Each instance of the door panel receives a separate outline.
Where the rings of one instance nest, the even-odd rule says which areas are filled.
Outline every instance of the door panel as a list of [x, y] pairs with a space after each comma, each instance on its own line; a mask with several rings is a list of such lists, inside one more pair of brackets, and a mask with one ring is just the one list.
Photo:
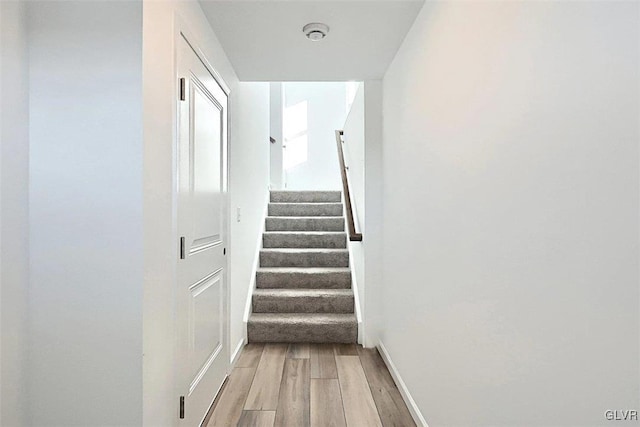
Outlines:
[[194, 208], [193, 225], [193, 233], [194, 239], [190, 249], [191, 253], [199, 251], [212, 245], [221, 243], [223, 207], [221, 185], [221, 159], [220, 140], [222, 127], [220, 121], [211, 118], [222, 117], [222, 107], [213, 99], [208, 97], [201, 88], [202, 83], [194, 76], [192, 94], [194, 102], [193, 116], [193, 130], [194, 134], [192, 151], [193, 155], [192, 181], [193, 185], [192, 191]]
[[184, 417], [181, 426], [199, 426], [226, 376], [229, 363], [227, 289], [225, 248], [227, 224], [226, 152], [227, 124], [227, 96], [208, 69], [185, 39], [180, 38], [178, 49], [178, 77], [184, 80], [184, 99], [178, 101], [178, 163], [177, 167], [178, 195], [178, 236], [184, 238], [183, 257], [178, 263], [178, 281], [176, 293], [176, 315], [178, 339], [177, 364], [177, 384], [179, 396], [184, 396]]
[[220, 320], [219, 313], [223, 312], [222, 272], [216, 272], [197, 283], [190, 288], [191, 300], [189, 317], [190, 321], [189, 329], [190, 335], [191, 357], [190, 363], [191, 392], [197, 385], [198, 381], [221, 349], [223, 342], [223, 324]]

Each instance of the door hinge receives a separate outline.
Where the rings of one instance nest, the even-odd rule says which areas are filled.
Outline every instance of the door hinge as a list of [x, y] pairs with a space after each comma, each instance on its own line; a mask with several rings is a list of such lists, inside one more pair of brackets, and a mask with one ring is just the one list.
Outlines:
[[180, 78], [179, 83], [179, 99], [182, 101], [186, 100], [186, 82], [185, 78]]
[[185, 398], [184, 396], [180, 396], [179, 403], [179, 417], [180, 419], [184, 419], [185, 417]]
[[226, 248], [223, 248], [223, 255], [226, 255]]
[[185, 259], [185, 237], [180, 237], [180, 259]]

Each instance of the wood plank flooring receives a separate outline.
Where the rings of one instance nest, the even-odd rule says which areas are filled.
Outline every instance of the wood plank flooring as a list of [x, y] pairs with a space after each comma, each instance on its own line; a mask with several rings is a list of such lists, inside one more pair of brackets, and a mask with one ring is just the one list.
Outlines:
[[225, 386], [218, 396], [205, 426], [306, 427], [416, 426], [393, 380], [377, 350], [350, 344], [306, 344], [248, 344], [243, 350]]
[[280, 384], [283, 378], [284, 365], [288, 347], [288, 344], [266, 344], [256, 370], [255, 376], [244, 406], [244, 410], [277, 410], [280, 389]]

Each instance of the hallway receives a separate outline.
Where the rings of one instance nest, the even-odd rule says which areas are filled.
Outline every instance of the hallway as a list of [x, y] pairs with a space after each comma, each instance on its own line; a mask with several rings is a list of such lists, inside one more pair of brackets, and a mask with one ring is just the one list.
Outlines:
[[562, 427], [640, 424], [640, 1], [212, 0], [0, 0], [0, 427], [185, 427], [254, 425], [287, 426]]
[[414, 422], [391, 376], [376, 349], [368, 349], [351, 344], [248, 344], [243, 350], [231, 374], [215, 402], [205, 426], [391, 426], [414, 426]]

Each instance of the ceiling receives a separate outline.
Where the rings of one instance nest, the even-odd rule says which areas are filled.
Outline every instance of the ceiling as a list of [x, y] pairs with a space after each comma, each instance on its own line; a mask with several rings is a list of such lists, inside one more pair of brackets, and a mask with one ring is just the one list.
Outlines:
[[[339, 81], [381, 79], [422, 6], [424, 0], [350, 1], [311, 1], [307, 0], [279, 1], [270, 0], [256, 1], [239, 1], [200, 0], [201, 5], [236, 72], [241, 81]], [[303, 35], [302, 27], [309, 22], [324, 22], [331, 28], [328, 36], [322, 41], [312, 42]]]

